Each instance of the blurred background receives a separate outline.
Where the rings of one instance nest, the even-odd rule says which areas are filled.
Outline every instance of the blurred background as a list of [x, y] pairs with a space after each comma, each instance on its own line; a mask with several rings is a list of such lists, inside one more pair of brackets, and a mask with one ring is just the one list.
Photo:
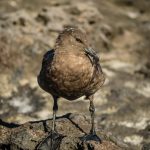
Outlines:
[[[150, 144], [150, 0], [95, 0], [75, 0], [77, 1], [66, 0], [0, 0], [0, 118], [6, 122], [21, 123], [28, 121], [46, 119], [52, 117], [52, 108], [53, 102], [51, 96], [40, 88], [37, 83], [37, 76], [40, 70], [42, 58], [45, 52], [53, 47], [56, 39], [59, 33], [64, 27], [74, 25], [78, 27], [86, 32], [91, 43], [100, 57], [101, 63], [103, 70], [106, 75], [106, 80], [105, 84], [95, 96], [97, 130], [103, 129], [109, 132], [129, 145], [132, 150], [140, 150], [145, 145]], [[89, 116], [88, 108], [89, 102], [82, 99], [73, 102], [69, 102], [60, 98], [58, 115], [62, 115], [68, 113], [80, 113]]]

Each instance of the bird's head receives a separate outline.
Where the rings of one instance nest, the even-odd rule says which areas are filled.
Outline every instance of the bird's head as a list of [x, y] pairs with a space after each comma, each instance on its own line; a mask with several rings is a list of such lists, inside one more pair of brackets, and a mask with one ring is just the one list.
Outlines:
[[86, 34], [81, 31], [80, 29], [71, 27], [69, 28], [67, 28], [62, 31], [59, 35], [56, 41], [55, 49], [65, 50], [69, 51], [71, 49], [75, 50], [79, 50], [83, 51], [87, 54], [94, 59], [95, 62], [99, 62], [99, 59], [95, 52], [90, 46], [88, 43], [88, 41], [86, 37]]
[[56, 41], [56, 43], [55, 47], [57, 48], [61, 46], [65, 46], [70, 45], [68, 46], [84, 47], [82, 48], [88, 47], [88, 43], [85, 33], [80, 30], [80, 29], [74, 27], [70, 27], [65, 29], [64, 29], [59, 35]]

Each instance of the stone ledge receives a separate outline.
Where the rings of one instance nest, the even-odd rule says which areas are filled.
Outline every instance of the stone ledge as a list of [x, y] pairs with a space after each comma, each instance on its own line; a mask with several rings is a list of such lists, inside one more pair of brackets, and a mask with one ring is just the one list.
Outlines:
[[[117, 142], [113, 142], [109, 136], [109, 134], [104, 132], [105, 131], [97, 131], [97, 133], [101, 138], [103, 140], [101, 144], [100, 144], [96, 142], [92, 141], [85, 143], [81, 142], [79, 138], [86, 134], [90, 129], [90, 124], [88, 119], [84, 116], [76, 114], [67, 114], [65, 115], [57, 118], [56, 123], [56, 128], [58, 132], [59, 133], [65, 136], [62, 140], [60, 146], [60, 150], [80, 150], [78, 149], [85, 150], [117, 150], [126, 149], [122, 147], [119, 147], [124, 145], [122, 144], [121, 146], [116, 143]], [[46, 120], [42, 120], [33, 122], [28, 122], [24, 124], [20, 125], [15, 124], [11, 123], [6, 123], [1, 120], [0, 123], [0, 130], [1, 134], [0, 141], [0, 149], [3, 150], [10, 150], [8, 149], [15, 150], [32, 150], [36, 149], [37, 145], [46, 137], [51, 129], [51, 126], [52, 120], [50, 119]]]

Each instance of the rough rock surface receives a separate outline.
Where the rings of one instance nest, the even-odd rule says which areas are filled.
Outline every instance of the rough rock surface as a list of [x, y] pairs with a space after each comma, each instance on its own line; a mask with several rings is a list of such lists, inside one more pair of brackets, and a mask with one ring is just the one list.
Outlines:
[[[93, 141], [90, 141], [86, 143], [83, 143], [80, 139], [80, 137], [84, 136], [88, 131], [90, 128], [89, 122], [84, 116], [78, 115], [68, 114], [64, 116], [57, 119], [56, 128], [58, 132], [59, 133], [63, 135], [64, 137], [61, 142], [60, 146], [60, 150], [90, 150], [90, 149], [97, 150], [121, 150], [120, 146], [124, 146], [123, 144], [119, 146], [118, 146], [113, 142], [108, 138], [110, 138], [107, 134], [102, 132], [103, 131], [97, 131], [99, 135], [103, 140], [101, 144]], [[49, 133], [51, 129], [50, 127], [52, 123], [52, 120], [42, 120], [44, 121], [29, 122], [21, 125], [9, 124], [6, 123], [1, 121], [0, 125], [0, 131], [1, 135], [0, 140], [0, 149], [5, 150], [10, 150], [8, 149], [15, 150], [19, 150], [21, 149], [26, 150], [24, 149], [32, 150], [36, 149], [38, 145], [44, 138], [48, 136], [48, 131]]]

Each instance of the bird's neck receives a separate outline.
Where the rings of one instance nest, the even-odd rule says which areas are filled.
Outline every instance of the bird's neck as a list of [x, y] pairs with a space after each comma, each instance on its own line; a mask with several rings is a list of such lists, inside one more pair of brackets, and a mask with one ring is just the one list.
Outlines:
[[73, 52], [83, 52], [83, 48], [77, 45], [71, 44], [64, 44], [60, 45], [57, 45], [55, 48], [56, 51], [60, 51]]

